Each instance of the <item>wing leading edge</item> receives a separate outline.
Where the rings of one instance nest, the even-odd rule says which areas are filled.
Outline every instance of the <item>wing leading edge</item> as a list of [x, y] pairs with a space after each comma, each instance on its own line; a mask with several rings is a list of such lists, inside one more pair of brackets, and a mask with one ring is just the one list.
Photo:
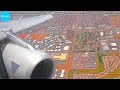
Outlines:
[[15, 33], [23, 30], [31, 27], [35, 25], [39, 24], [48, 20], [52, 18], [53, 18], [53, 16], [49, 14], [46, 15], [43, 15], [39, 16], [31, 17], [19, 20], [14, 20], [7, 23], [2, 23], [0, 26], [0, 41], [6, 38], [7, 35], [3, 32], [1, 31], [7, 31], [11, 30], [12, 27], [12, 31]]

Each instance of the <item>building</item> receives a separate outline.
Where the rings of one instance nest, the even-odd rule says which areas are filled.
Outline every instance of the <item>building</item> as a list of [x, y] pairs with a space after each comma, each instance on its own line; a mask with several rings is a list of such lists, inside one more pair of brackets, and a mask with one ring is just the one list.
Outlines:
[[117, 43], [111, 43], [111, 46], [116, 47], [117, 45]]
[[66, 51], [70, 50], [69, 49], [69, 46], [65, 46], [64, 49]]
[[66, 60], [67, 56], [67, 53], [61, 53], [61, 54], [53, 56], [54, 59], [62, 61]]
[[110, 50], [110, 49], [108, 45], [104, 46], [103, 45], [103, 50], [108, 51], [106, 50]]

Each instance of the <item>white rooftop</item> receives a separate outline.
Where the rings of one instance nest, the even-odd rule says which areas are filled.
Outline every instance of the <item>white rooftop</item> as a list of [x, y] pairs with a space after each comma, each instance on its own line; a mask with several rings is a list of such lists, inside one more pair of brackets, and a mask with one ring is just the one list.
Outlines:
[[100, 36], [103, 36], [104, 34], [104, 32], [100, 32]]
[[114, 47], [116, 48], [112, 48], [112, 50], [118, 50], [118, 48]]
[[65, 46], [64, 49], [65, 50], [69, 50], [69, 46]]
[[61, 74], [60, 77], [64, 77], [64, 74]]
[[117, 43], [111, 43], [112, 46], [117, 46]]
[[64, 73], [65, 71], [66, 70], [62, 69], [61, 73]]

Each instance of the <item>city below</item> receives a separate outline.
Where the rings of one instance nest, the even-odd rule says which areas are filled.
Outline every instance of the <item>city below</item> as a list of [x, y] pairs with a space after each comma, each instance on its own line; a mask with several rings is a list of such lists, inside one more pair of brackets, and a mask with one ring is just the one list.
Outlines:
[[18, 36], [27, 42], [28, 42], [37, 50], [43, 51], [47, 53], [53, 58], [55, 65], [55, 72], [52, 78], [55, 79], [119, 79], [120, 77], [120, 12], [118, 11], [17, 11], [10, 11], [13, 16], [12, 20], [13, 19], [21, 19], [25, 17], [35, 16], [44, 14], [48, 13], [53, 15], [53, 18], [41, 24], [35, 26], [24, 31], [17, 33]]

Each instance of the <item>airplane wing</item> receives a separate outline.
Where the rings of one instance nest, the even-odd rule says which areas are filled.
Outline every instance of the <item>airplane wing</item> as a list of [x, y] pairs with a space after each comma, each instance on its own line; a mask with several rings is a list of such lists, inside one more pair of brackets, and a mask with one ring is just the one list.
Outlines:
[[12, 20], [8, 22], [5, 23], [1, 22], [0, 23], [0, 41], [6, 38], [8, 36], [3, 32], [1, 31], [7, 31], [11, 30], [12, 27], [12, 31], [15, 33], [23, 30], [31, 27], [38, 24], [46, 21], [52, 18], [53, 18], [53, 16], [49, 14], [45, 15], [44, 15], [32, 17], [27, 18], [18, 20]]

